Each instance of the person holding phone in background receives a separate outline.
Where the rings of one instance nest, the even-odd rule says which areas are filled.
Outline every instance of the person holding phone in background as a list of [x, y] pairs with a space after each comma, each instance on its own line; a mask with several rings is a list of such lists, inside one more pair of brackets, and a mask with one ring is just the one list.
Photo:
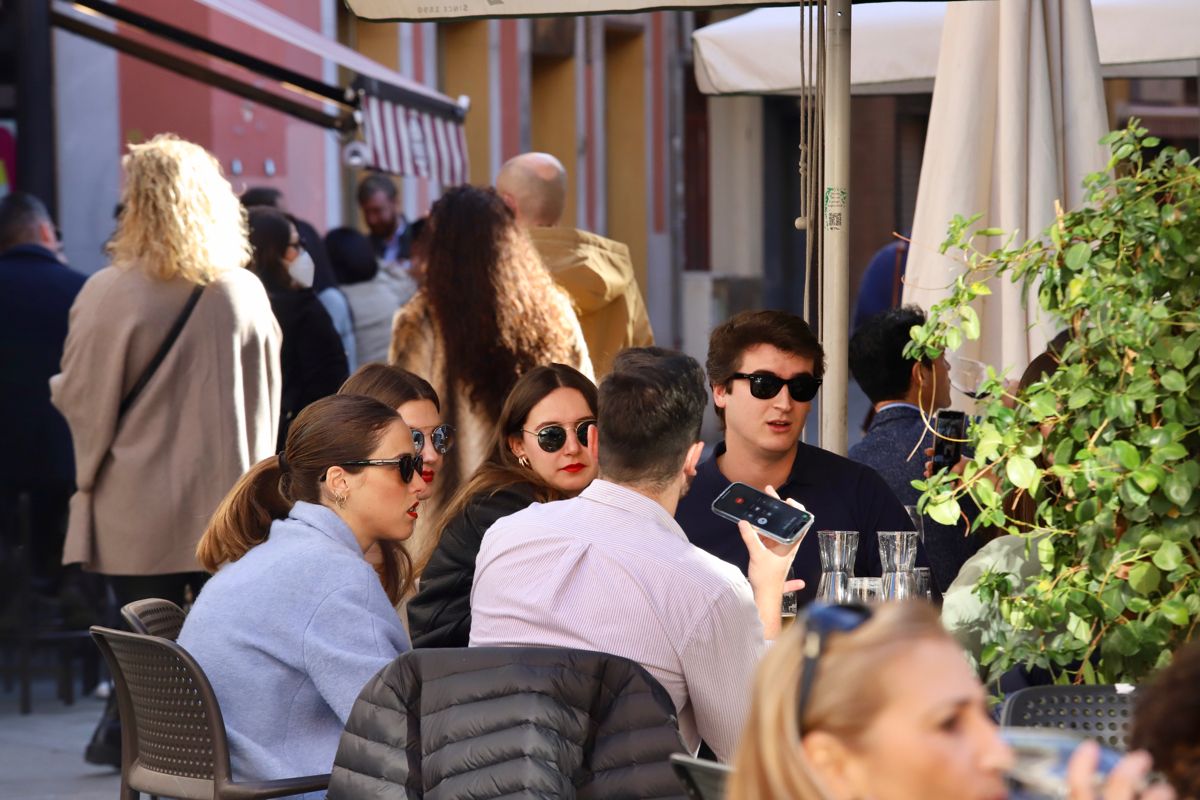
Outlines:
[[[717, 444], [713, 456], [699, 465], [689, 493], [680, 500], [675, 518], [693, 544], [747, 572], [751, 558], [735, 524], [712, 513], [711, 505], [732, 482], [742, 482], [761, 491], [777, 490], [779, 497], [796, 500], [815, 517], [815, 530], [852, 530], [860, 532], [854, 575], [875, 577], [882, 573], [876, 537], [877, 531], [912, 530], [912, 523], [902, 505], [876, 471], [835, 454], [799, 441], [812, 403], [820, 387], [824, 364], [824, 351], [805, 320], [780, 310], [743, 311], [712, 331], [706, 367], [716, 410], [725, 427], [725, 441]], [[798, 596], [800, 606], [814, 599], [822, 568], [816, 536], [802, 538], [792, 572], [807, 585]], [[918, 552], [917, 565], [928, 566], [923, 546]]]
[[679, 713], [680, 733], [694, 753], [702, 736], [720, 760], [730, 760], [749, 709], [747, 688], [767, 641], [779, 632], [781, 603], [787, 573], [797, 548], [760, 538], [746, 522], [738, 526], [748, 558], [749, 583], [735, 568], [691, 545], [671, 515], [694, 473], [703, 446], [698, 437], [707, 396], [701, 366], [688, 356], [656, 348], [623, 350], [599, 390], [597, 434], [589, 437], [589, 447], [598, 449], [600, 476], [575, 498], [531, 506], [498, 521], [488, 530], [479, 551], [471, 597], [471, 646], [538, 646], [569, 647], [610, 653], [641, 663], [668, 691]]

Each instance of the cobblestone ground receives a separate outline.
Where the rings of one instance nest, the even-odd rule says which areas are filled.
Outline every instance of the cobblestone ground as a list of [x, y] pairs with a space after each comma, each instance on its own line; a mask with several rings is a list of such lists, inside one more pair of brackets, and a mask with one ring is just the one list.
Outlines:
[[35, 683], [32, 714], [23, 716], [18, 713], [18, 694], [16, 690], [6, 693], [0, 688], [0, 798], [20, 798], [27, 800], [114, 800], [119, 796], [120, 779], [116, 770], [90, 765], [83, 761], [82, 753], [103, 709], [104, 701], [91, 697], [76, 698], [74, 705], [66, 706], [56, 699], [53, 681], [46, 679]]

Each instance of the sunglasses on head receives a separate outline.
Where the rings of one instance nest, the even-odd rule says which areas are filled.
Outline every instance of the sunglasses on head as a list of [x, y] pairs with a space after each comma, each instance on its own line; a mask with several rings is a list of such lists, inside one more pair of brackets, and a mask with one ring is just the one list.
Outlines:
[[[409, 483], [415, 474], [421, 472], [423, 467], [423, 461], [418, 455], [410, 454], [405, 454], [393, 459], [371, 459], [343, 462], [338, 465], [343, 467], [362, 466], [370, 466], [393, 467], [397, 469], [404, 483]], [[322, 476], [319, 480], [324, 481], [326, 476]]]
[[[438, 453], [444, 455], [452, 448], [454, 437], [454, 427], [448, 424], [442, 424], [433, 429], [430, 436], [432, 447]], [[421, 430], [413, 429], [412, 434], [415, 452], [420, 455], [425, 445], [425, 435]]]
[[[554, 453], [560, 450], [565, 446], [567, 439], [567, 428], [557, 423], [542, 428], [538, 431], [523, 430], [523, 432], [535, 436], [539, 446], [544, 452]], [[577, 439], [581, 446], [587, 446], [589, 431], [597, 425], [594, 419], [579, 421], [574, 428]]]
[[808, 373], [802, 373], [786, 380], [771, 373], [734, 373], [730, 379], [745, 379], [749, 381], [751, 395], [758, 399], [774, 399], [779, 393], [781, 388], [786, 385], [793, 400], [797, 402], [808, 402], [814, 398], [823, 381]]
[[868, 606], [856, 604], [830, 605], [815, 603], [808, 607], [805, 615], [804, 626], [803, 660], [800, 690], [797, 705], [797, 720], [803, 734], [803, 722], [819, 661], [829, 635], [833, 633], [847, 633], [855, 630], [872, 617], [872, 611]]

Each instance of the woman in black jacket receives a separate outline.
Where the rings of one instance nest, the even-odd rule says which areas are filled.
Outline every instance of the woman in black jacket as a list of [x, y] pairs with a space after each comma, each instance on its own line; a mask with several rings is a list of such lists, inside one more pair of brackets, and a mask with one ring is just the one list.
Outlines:
[[467, 647], [470, 639], [470, 595], [478, 552], [487, 529], [500, 518], [523, 509], [534, 502], [547, 502], [575, 496], [590, 484], [597, 472], [595, 436], [588, 437], [595, 426], [598, 390], [591, 381], [574, 368], [561, 364], [535, 367], [519, 379], [503, 405], [488, 458], [451, 499], [434, 529], [441, 532], [435, 549], [420, 574], [420, 589], [408, 606], [409, 628], [414, 647]]
[[313, 277], [312, 259], [304, 250], [295, 227], [282, 212], [270, 207], [258, 206], [248, 209], [249, 239], [253, 249], [251, 268], [264, 284], [282, 334], [280, 361], [282, 382], [278, 449], [282, 451], [291, 421], [306, 406], [316, 400], [336, 392], [349, 375], [348, 361], [341, 340], [327, 311], [311, 288]]

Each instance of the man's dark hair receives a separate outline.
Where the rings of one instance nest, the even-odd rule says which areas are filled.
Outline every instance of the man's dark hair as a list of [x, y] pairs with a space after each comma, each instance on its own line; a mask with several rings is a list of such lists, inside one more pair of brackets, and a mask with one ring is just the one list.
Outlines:
[[335, 275], [339, 284], [348, 285], [369, 281], [378, 275], [378, 264], [371, 241], [358, 230], [348, 227], [339, 227], [328, 232], [323, 240]]
[[862, 323], [852, 337], [849, 344], [849, 366], [853, 376], [872, 403], [903, 398], [911, 388], [913, 360], [904, 357], [903, 352], [910, 339], [910, 330], [913, 326], [925, 324], [925, 313], [917, 306], [905, 306], [885, 310], [870, 317]]
[[660, 348], [632, 348], [621, 352], [615, 360], [613, 370], [599, 386], [598, 425], [602, 441], [599, 453], [600, 471], [605, 478], [620, 483], [662, 489], [681, 471], [689, 448], [698, 441], [707, 395], [704, 374], [698, 362], [689, 356]]
[[357, 200], [360, 205], [366, 202], [378, 192], [383, 192], [389, 199], [394, 201], [397, 196], [397, 189], [392, 180], [386, 176], [372, 173], [363, 178], [357, 189]]
[[245, 207], [264, 206], [280, 209], [283, 192], [275, 187], [263, 187], [252, 187], [245, 190], [240, 197], [241, 204]]
[[[814, 377], [821, 379], [824, 371], [824, 351], [812, 329], [800, 316], [787, 312], [774, 310], [743, 311], [717, 327], [711, 332], [706, 367], [710, 385], [727, 387], [732, 379], [732, 375], [740, 370], [742, 359], [747, 350], [758, 345], [770, 345], [783, 352], [811, 359], [813, 363]], [[715, 408], [719, 417], [724, 418], [724, 408]]]
[[15, 191], [0, 199], [0, 251], [19, 245], [39, 242], [38, 225], [44, 223], [54, 224], [44, 204], [35, 196], [25, 192]]

